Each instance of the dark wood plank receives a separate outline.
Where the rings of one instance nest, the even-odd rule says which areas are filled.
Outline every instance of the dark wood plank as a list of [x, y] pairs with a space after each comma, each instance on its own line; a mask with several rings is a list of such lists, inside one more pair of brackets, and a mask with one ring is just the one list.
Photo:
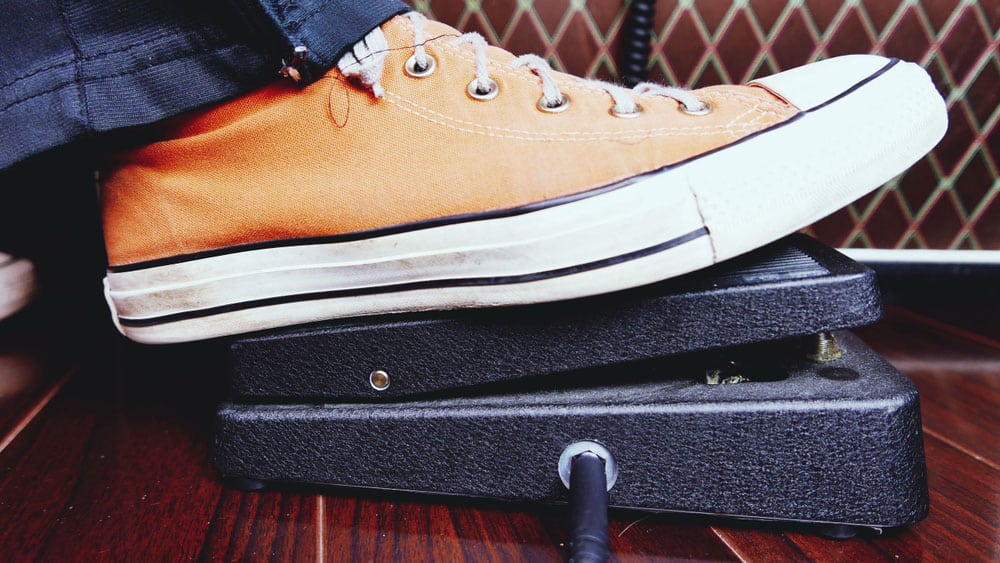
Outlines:
[[197, 559], [212, 561], [238, 561], [272, 559], [282, 561], [317, 561], [319, 545], [320, 525], [317, 512], [319, 503], [317, 496], [273, 491], [247, 493], [227, 489], [222, 495], [210, 520], [203, 547]]
[[[270, 554], [311, 558], [317, 543], [314, 496], [272, 493], [245, 495], [225, 490], [208, 461], [214, 406], [222, 393], [219, 376], [223, 371], [207, 347], [141, 348], [125, 345], [122, 353], [107, 355], [112, 360], [82, 371], [1, 458], [7, 471], [0, 483], [0, 498], [5, 505], [17, 508], [0, 512], [0, 546], [19, 540], [18, 553], [52, 559], [183, 560], [203, 554], [234, 559]], [[41, 475], [56, 482], [39, 483]]]
[[502, 560], [561, 561], [562, 547], [562, 528], [557, 513], [546, 507], [531, 507], [535, 510], [493, 505], [479, 507], [473, 502], [458, 502], [448, 506], [454, 531], [465, 560], [474, 561], [481, 559]]
[[953, 332], [902, 311], [890, 310], [887, 319], [875, 326], [859, 330], [858, 334], [898, 369], [916, 383], [921, 394], [921, 408], [924, 426], [927, 431], [970, 453], [974, 457], [988, 461], [996, 467], [1000, 467], [1000, 386], [1000, 348], [993, 346], [989, 339], [974, 340], [959, 332]]
[[424, 498], [402, 495], [403, 500], [396, 500], [389, 493], [379, 494], [356, 491], [357, 497], [331, 493], [324, 497], [325, 521], [324, 551], [328, 559], [336, 561], [380, 560], [410, 561], [428, 559], [447, 561], [506, 561], [511, 560], [562, 561], [556, 538], [551, 537], [538, 515], [505, 508], [454, 501], [438, 504], [442, 500], [429, 497]]
[[[48, 452], [48, 458], [38, 461], [53, 463], [57, 471], [73, 476], [65, 480], [73, 486], [57, 488], [58, 495], [35, 489], [34, 496], [21, 502], [35, 502], [49, 496], [56, 522], [42, 537], [39, 556], [57, 559], [110, 556], [115, 558], [148, 557], [175, 559], [196, 556], [221, 487], [204, 463], [190, 463], [206, 457], [207, 443], [202, 424], [195, 422], [177, 390], [170, 394], [142, 379], [144, 371], [126, 371], [115, 365], [95, 367], [80, 374], [51, 407], [38, 417], [47, 432], [38, 433], [31, 451]], [[18, 463], [0, 488], [0, 497], [21, 499], [37, 475], [32, 457], [24, 457]], [[17, 529], [23, 522], [5, 522], [4, 528]], [[169, 518], [169, 533], [164, 533], [164, 520]], [[128, 378], [142, 383], [127, 385]]]
[[876, 558], [885, 560], [986, 561], [1000, 557], [1000, 547], [996, 534], [1000, 526], [1000, 471], [984, 463], [971, 459], [964, 453], [933, 437], [926, 437], [926, 444], [931, 495], [931, 513], [927, 519], [905, 530], [893, 531], [884, 537], [835, 542], [804, 534], [790, 534], [790, 538], [807, 556], [814, 559], [832, 556], [834, 560], [871, 560]]
[[[52, 311], [35, 306], [10, 319], [4, 319], [0, 325], [0, 450], [1, 452], [48, 402], [65, 382], [69, 374], [80, 362], [84, 352], [73, 319], [53, 317]], [[64, 345], [51, 339], [52, 332], [64, 331], [67, 341]]]
[[[287, 490], [245, 494], [224, 488], [208, 462], [215, 403], [223, 394], [220, 366], [208, 347], [141, 348], [112, 346], [100, 355], [109, 361], [84, 368], [0, 454], [0, 549], [19, 558], [72, 559], [336, 560], [506, 560], [561, 561], [567, 532], [565, 508], [499, 504], [481, 501], [345, 490], [307, 491]], [[1000, 522], [1000, 473], [990, 450], [996, 443], [996, 349], [989, 342], [894, 312], [885, 323], [861, 332], [868, 341], [915, 379], [922, 393], [932, 505], [931, 517], [915, 526], [885, 535], [838, 542], [762, 524], [732, 524], [716, 520], [615, 511], [610, 522], [614, 561], [691, 560], [986, 560], [1000, 558], [996, 540]]]
[[[43, 546], [42, 540], [55, 523], [60, 511], [70, 497], [76, 478], [76, 470], [85, 455], [85, 439], [90, 427], [88, 413], [77, 410], [65, 413], [72, 423], [67, 425], [38, 423], [39, 415], [49, 409], [57, 394], [75, 372], [90, 345], [84, 326], [73, 312], [36, 304], [20, 314], [0, 323], [0, 544], [2, 553], [34, 557]], [[65, 341], [52, 339], [53, 334], [59, 334]]]
[[[355, 491], [356, 496], [332, 493], [324, 495], [325, 517], [324, 554], [333, 561], [386, 560], [406, 561], [428, 559], [447, 561], [560, 561], [564, 559], [568, 515], [566, 507], [552, 507], [498, 504], [490, 501], [467, 501], [400, 494]], [[713, 561], [735, 561], [733, 554], [711, 529], [700, 523], [685, 522], [682, 518], [614, 510], [610, 523], [611, 545], [614, 561], [635, 562], [667, 559]]]
[[926, 442], [932, 509], [927, 519], [909, 528], [887, 531], [884, 536], [866, 535], [846, 541], [828, 540], [811, 533], [773, 530], [761, 528], [716, 528], [720, 535], [743, 560], [886, 561], [986, 561], [1000, 557], [1000, 547], [996, 535], [1000, 527], [1000, 472], [933, 437], [927, 437]]
[[779, 529], [769, 526], [754, 526], [743, 524], [726, 523], [715, 525], [713, 529], [739, 559], [743, 561], [802, 561], [807, 559], [804, 553]]
[[665, 560], [716, 561], [735, 561], [740, 560], [714, 531], [705, 525], [704, 521], [673, 515], [652, 515], [634, 512], [622, 512], [610, 521], [610, 544], [614, 560], [626, 562], [660, 561]]
[[[995, 301], [993, 303], [973, 302], [967, 297], [951, 300], [945, 299], [935, 302], [907, 302], [904, 309], [924, 317], [942, 322], [995, 341], [1000, 341], [1000, 323], [997, 319], [997, 315], [1000, 308]], [[970, 296], [996, 299], [984, 292], [974, 293]]]
[[0, 352], [0, 452], [9, 446], [42, 409], [44, 409], [69, 378], [72, 369], [62, 372], [47, 366], [43, 360], [35, 355], [12, 352]]
[[88, 455], [88, 439], [93, 430], [94, 420], [89, 409], [71, 403], [58, 396], [46, 411], [60, 411], [59, 417], [42, 416], [27, 427], [0, 456], [0, 552], [14, 555], [17, 560], [35, 560], [46, 547], [45, 539], [59, 523], [60, 514], [77, 508], [71, 500], [79, 478], [78, 472]]

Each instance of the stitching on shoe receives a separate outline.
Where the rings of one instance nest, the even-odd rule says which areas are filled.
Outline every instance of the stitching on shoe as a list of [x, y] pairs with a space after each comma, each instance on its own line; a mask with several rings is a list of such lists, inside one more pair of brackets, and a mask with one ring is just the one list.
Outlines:
[[469, 129], [448, 123], [407, 107], [388, 99], [389, 96], [399, 97], [391, 93], [387, 93], [386, 102], [402, 110], [431, 122], [447, 128], [467, 133], [485, 136], [527, 141], [629, 141], [672, 136], [681, 136], [702, 137], [722, 133], [744, 134], [751, 133], [759, 129], [745, 125], [738, 127], [722, 128], [711, 131], [694, 133], [680, 132], [674, 130], [652, 133], [643, 129], [632, 134], [618, 134], [596, 133], [591, 136], [575, 135], [566, 135], [557, 133], [532, 136], [512, 135], [480, 130]]
[[[394, 93], [387, 93], [395, 98], [430, 116], [435, 116], [453, 123], [480, 129], [503, 132], [542, 136], [581, 136], [604, 135], [608, 133], [604, 131], [570, 131], [547, 133], [537, 133], [533, 131], [505, 128], [481, 124], [454, 118], [421, 105], [409, 99]], [[637, 129], [624, 132], [626, 133], [676, 131], [711, 131], [716, 132], [724, 129], [726, 125], [712, 125], [710, 126], [686, 127], [667, 127], [643, 129]]]
[[[781, 118], [781, 115], [756, 106], [749, 107], [726, 123], [708, 126], [652, 128], [618, 132], [598, 131], [573, 131], [542, 133], [530, 131], [497, 127], [461, 120], [442, 114], [392, 92], [386, 91], [387, 102], [403, 110], [437, 124], [461, 131], [498, 137], [526, 140], [633, 140], [673, 135], [694, 136], [705, 136], [724, 133], [743, 134], [751, 130], [767, 116]], [[749, 121], [743, 121], [744, 117], [756, 111], [757, 115]], [[411, 106], [415, 109], [408, 108], [388, 98], [392, 98]]]

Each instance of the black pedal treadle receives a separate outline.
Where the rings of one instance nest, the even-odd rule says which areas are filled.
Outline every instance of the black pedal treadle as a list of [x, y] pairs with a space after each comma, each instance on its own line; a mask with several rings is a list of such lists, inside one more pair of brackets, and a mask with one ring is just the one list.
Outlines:
[[535, 387], [541, 380], [505, 384], [506, 392], [453, 398], [369, 403], [258, 405], [226, 404], [219, 411], [213, 461], [222, 475], [260, 483], [287, 482], [411, 491], [524, 501], [563, 502], [568, 496], [556, 469], [561, 452], [571, 444], [585, 440], [600, 443], [612, 453], [620, 472], [609, 497], [613, 506], [649, 510], [720, 515], [741, 518], [884, 528], [913, 524], [927, 515], [928, 499], [918, 399], [915, 386], [850, 333], [836, 333], [844, 356], [822, 364], [805, 359], [805, 352], [788, 343], [765, 344], [758, 356], [779, 358], [770, 379], [708, 386], [704, 370], [711, 369], [714, 353], [650, 363], [654, 377], [635, 377], [619, 368], [608, 368], [602, 378], [580, 380], [591, 386]]
[[[877, 283], [871, 271], [805, 236], [797, 235], [735, 260], [667, 282], [605, 296], [534, 306], [359, 318], [253, 335], [231, 341], [232, 395], [235, 400], [261, 402], [383, 400], [627, 363], [687, 352], [740, 345], [869, 324], [879, 319], [881, 309]], [[370, 375], [378, 369], [386, 373], [390, 385], [380, 392], [371, 385]]]

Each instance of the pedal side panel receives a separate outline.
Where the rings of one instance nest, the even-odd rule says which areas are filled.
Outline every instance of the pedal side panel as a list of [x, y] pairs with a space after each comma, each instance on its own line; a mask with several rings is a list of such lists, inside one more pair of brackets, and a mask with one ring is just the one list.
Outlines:
[[[234, 400], [264, 402], [371, 400], [383, 401], [532, 377], [555, 376], [573, 384], [567, 372], [638, 361], [686, 352], [726, 347], [870, 324], [881, 317], [881, 300], [873, 272], [804, 236], [794, 236], [748, 256], [690, 276], [633, 291], [569, 302], [523, 307], [349, 320], [241, 338], [230, 343]], [[368, 381], [373, 370], [387, 371], [392, 381], [387, 389], [377, 392]]]
[[590, 439], [606, 445], [617, 460], [621, 472], [610, 497], [614, 506], [651, 510], [715, 514], [744, 518], [893, 527], [911, 524], [926, 516], [928, 502], [918, 398], [915, 387], [850, 333], [837, 333], [846, 355], [830, 364], [800, 363], [785, 381], [709, 386], [689, 380], [668, 379], [619, 387], [556, 390], [390, 404], [292, 405], [225, 405], [220, 412], [213, 459], [222, 475], [269, 481], [337, 485], [546, 502], [563, 502], [568, 498], [555, 469], [559, 455], [568, 444]]

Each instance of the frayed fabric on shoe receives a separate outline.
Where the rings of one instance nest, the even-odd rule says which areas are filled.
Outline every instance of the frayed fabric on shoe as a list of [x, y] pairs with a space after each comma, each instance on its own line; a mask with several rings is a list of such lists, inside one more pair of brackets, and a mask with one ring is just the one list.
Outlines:
[[380, 28], [376, 28], [353, 46], [350, 51], [342, 57], [337, 66], [343, 75], [347, 77], [355, 77], [370, 89], [376, 98], [382, 98], [386, 94], [381, 82], [389, 47], [385, 36]]

